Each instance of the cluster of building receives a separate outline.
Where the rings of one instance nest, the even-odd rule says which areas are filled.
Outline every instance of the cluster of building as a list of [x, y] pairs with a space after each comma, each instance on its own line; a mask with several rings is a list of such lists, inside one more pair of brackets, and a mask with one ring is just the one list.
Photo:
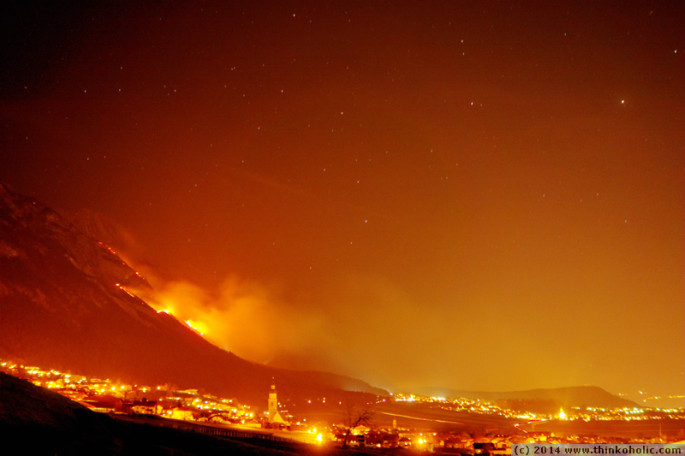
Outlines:
[[[414, 429], [393, 427], [361, 426], [353, 430], [352, 436], [347, 442], [349, 446], [380, 448], [405, 448], [441, 454], [460, 454], [465, 456], [492, 455], [511, 455], [511, 446], [517, 444], [616, 444], [639, 443], [664, 443], [662, 439], [626, 438], [579, 435], [557, 435], [553, 432], [530, 432], [514, 434], [505, 434], [489, 433], [476, 435], [468, 432], [438, 432], [422, 431]], [[333, 426], [333, 434], [339, 443], [345, 429]]]
[[196, 389], [176, 390], [168, 385], [151, 386], [113, 383], [110, 379], [88, 378], [84, 376], [65, 373], [53, 369], [45, 370], [35, 366], [26, 366], [8, 361], [1, 361], [0, 370], [14, 376], [28, 380], [36, 385], [59, 393], [95, 411], [107, 413], [122, 413], [155, 415], [175, 419], [237, 424], [260, 427], [260, 417], [249, 405], [240, 404], [233, 400], [206, 394], [199, 394]]
[[572, 407], [566, 419], [571, 420], [594, 421], [605, 421], [616, 420], [633, 421], [656, 420], [668, 418], [673, 419], [684, 419], [684, 414], [683, 409], [665, 408], [644, 408], [640, 407], [611, 409], [590, 407], [583, 408], [579, 407]]
[[623, 441], [570, 435], [556, 436], [549, 432], [536, 432], [534, 424], [550, 420], [576, 421], [609, 420], [653, 420], [666, 418], [685, 419], [684, 410], [634, 409], [569, 408], [552, 415], [539, 415], [508, 410], [490, 402], [465, 398], [453, 399], [405, 394], [397, 394], [382, 401], [422, 403], [447, 412], [461, 412], [494, 416], [518, 421], [525, 427], [510, 435], [497, 435], [496, 431], [480, 437], [464, 432], [436, 432], [398, 427], [395, 419], [389, 427], [371, 426], [367, 420], [352, 427], [349, 423], [334, 425], [325, 424], [309, 425], [304, 419], [299, 421], [284, 411], [279, 403], [275, 384], [266, 392], [267, 408], [262, 412], [234, 400], [201, 393], [194, 389], [178, 390], [168, 385], [148, 386], [115, 383], [108, 379], [90, 378], [1, 360], [0, 371], [28, 380], [37, 385], [57, 392], [98, 412], [156, 416], [209, 426], [221, 426], [269, 433], [270, 436], [309, 443], [335, 442], [349, 446], [384, 448], [403, 448], [444, 454], [487, 455], [509, 454], [512, 444], [531, 443], [630, 443]]
[[593, 407], [570, 407], [566, 409], [561, 408], [555, 413], [537, 413], [525, 412], [504, 408], [494, 403], [479, 399], [432, 397], [409, 394], [397, 394], [392, 397], [397, 402], [412, 402], [427, 403], [445, 410], [478, 414], [496, 415], [517, 420], [531, 420], [596, 421], [613, 421], [617, 420], [632, 421], [669, 419], [685, 419], [685, 412], [681, 409], [671, 409], [636, 407], [617, 408], [613, 409]]

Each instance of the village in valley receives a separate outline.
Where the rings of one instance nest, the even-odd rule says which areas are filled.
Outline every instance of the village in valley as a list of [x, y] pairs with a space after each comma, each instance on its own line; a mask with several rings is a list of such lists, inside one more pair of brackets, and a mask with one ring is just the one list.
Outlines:
[[[221, 397], [193, 389], [180, 389], [170, 384], [154, 386], [123, 384], [112, 381], [19, 364], [4, 359], [0, 363], [0, 371], [29, 381], [35, 385], [56, 392], [97, 412], [109, 414], [120, 419], [143, 422], [216, 436], [265, 439], [279, 441], [291, 441], [315, 445], [346, 447], [405, 448], [423, 452], [471, 454], [508, 454], [514, 443], [666, 443], [682, 440], [683, 435], [624, 436], [609, 436], [562, 434], [539, 429], [539, 425], [549, 422], [612, 422], [674, 420], [685, 424], [685, 409], [626, 408], [622, 409], [581, 408], [561, 409], [557, 414], [547, 415], [508, 410], [488, 401], [460, 398], [427, 397], [413, 394], [397, 394], [386, 397], [378, 397], [376, 402], [361, 404], [337, 404], [337, 419], [322, 420], [306, 413], [291, 414], [279, 399], [276, 378], [264, 396], [264, 407], [257, 407], [243, 404], [234, 399]], [[502, 432], [501, 428], [484, 428], [479, 432], [448, 430], [438, 419], [411, 426], [397, 423], [401, 415], [387, 412], [392, 406], [416, 404], [441, 413], [457, 413], [496, 418], [513, 424], [511, 432]], [[325, 402], [325, 398], [311, 398], [316, 402]]]

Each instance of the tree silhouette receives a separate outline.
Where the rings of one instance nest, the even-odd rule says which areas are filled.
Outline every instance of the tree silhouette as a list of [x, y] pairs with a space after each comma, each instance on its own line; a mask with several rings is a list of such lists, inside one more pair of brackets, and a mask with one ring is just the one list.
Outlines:
[[346, 430], [342, 445], [342, 448], [348, 448], [348, 441], [352, 431], [355, 427], [368, 424], [371, 420], [374, 414], [370, 404], [367, 403], [360, 407], [353, 403], [348, 403], [346, 407], [346, 413], [345, 420]]

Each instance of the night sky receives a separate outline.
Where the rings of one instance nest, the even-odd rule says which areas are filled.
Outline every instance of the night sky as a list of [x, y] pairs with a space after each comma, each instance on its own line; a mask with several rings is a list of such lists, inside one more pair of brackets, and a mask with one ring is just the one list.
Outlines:
[[88, 208], [119, 224], [128, 235], [123, 255], [149, 277], [157, 292], [150, 301], [200, 325], [212, 341], [251, 360], [294, 368], [327, 370], [355, 376], [395, 391], [427, 386], [482, 390], [506, 390], [591, 384], [638, 399], [645, 395], [683, 394], [685, 359], [685, 12], [684, 2], [461, 2], [145, 2], [40, 2], [16, 2], [3, 2], [0, 83], [0, 181], [65, 212]]

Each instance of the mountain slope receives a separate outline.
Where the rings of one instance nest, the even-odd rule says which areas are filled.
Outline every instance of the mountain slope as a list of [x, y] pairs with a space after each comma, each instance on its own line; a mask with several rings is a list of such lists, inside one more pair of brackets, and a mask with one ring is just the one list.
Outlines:
[[265, 401], [265, 394], [274, 376], [282, 393], [295, 401], [320, 395], [331, 397], [342, 396], [346, 384], [364, 385], [362, 389], [375, 394], [383, 392], [361, 382], [330, 374], [319, 373], [315, 375], [271, 368], [246, 361], [211, 344], [170, 315], [156, 312], [143, 301], [127, 293], [122, 287], [148, 287], [147, 283], [109, 247], [86, 234], [56, 212], [35, 200], [15, 193], [0, 184], [0, 329], [0, 356], [90, 376], [105, 377], [134, 383], [155, 385], [170, 382], [180, 387], [195, 387], [258, 404]]
[[579, 386], [577, 387], [569, 387], [545, 389], [535, 389], [522, 391], [500, 392], [485, 392], [450, 390], [441, 390], [436, 388], [426, 389], [424, 394], [454, 397], [460, 397], [472, 399], [481, 399], [493, 401], [509, 401], [509, 405], [518, 403], [531, 405], [536, 402], [540, 405], [551, 407], [551, 412], [558, 411], [559, 406], [568, 407], [580, 407], [589, 406], [607, 408], [637, 407], [639, 405], [634, 402], [614, 395], [601, 388], [593, 386]]

